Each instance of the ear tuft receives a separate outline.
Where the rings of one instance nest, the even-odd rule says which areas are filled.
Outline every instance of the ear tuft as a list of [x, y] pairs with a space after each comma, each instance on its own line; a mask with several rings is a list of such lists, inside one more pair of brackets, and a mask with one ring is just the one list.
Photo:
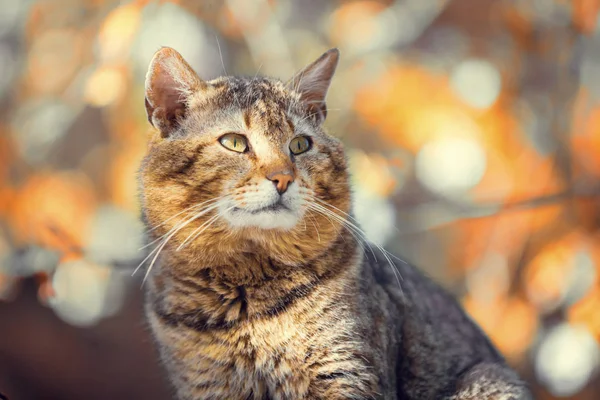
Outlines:
[[306, 104], [311, 115], [315, 115], [318, 123], [322, 123], [325, 119], [327, 114], [327, 110], [325, 101], [326, 95], [337, 66], [339, 59], [339, 50], [333, 47], [322, 55], [315, 61], [296, 74], [286, 85], [300, 95], [301, 100]]
[[148, 119], [153, 126], [161, 131], [161, 136], [167, 137], [177, 129], [187, 110], [187, 103], [190, 96], [197, 91], [207, 86], [177, 51], [171, 48], [164, 47], [156, 52], [149, 66], [145, 83], [145, 103]]

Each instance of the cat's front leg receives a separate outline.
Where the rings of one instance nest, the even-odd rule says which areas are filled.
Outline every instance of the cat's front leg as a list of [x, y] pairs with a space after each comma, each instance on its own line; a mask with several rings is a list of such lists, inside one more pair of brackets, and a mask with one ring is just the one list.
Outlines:
[[330, 400], [372, 400], [384, 398], [382, 391], [379, 387], [377, 377], [368, 373], [362, 372], [334, 372], [327, 374], [319, 374], [311, 384], [307, 400], [321, 400], [325, 399]]
[[373, 400], [383, 398], [380, 394], [372, 379], [365, 379], [355, 375], [340, 375], [332, 374], [330, 375], [320, 375], [313, 379], [300, 375], [288, 376], [285, 382], [280, 383], [276, 387], [269, 390], [271, 398], [279, 400], [365, 400]]
[[529, 392], [525, 383], [521, 381], [515, 373], [501, 364], [493, 363], [481, 363], [467, 371], [458, 381], [455, 394], [446, 399], [449, 400], [477, 400], [481, 399], [496, 400], [532, 400], [532, 396]]

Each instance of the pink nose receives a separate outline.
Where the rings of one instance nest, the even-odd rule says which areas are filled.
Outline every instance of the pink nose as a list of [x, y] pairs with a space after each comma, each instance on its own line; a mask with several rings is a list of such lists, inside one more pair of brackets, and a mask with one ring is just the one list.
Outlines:
[[294, 181], [294, 177], [292, 173], [279, 171], [269, 174], [266, 178], [270, 180], [275, 184], [277, 190], [280, 195], [284, 193], [287, 189], [289, 185]]

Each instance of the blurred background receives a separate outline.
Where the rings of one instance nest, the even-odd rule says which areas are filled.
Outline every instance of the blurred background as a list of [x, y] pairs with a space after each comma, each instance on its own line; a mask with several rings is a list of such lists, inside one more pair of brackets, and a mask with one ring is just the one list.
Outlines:
[[0, 0], [0, 391], [12, 399], [167, 399], [170, 392], [158, 365], [141, 309], [143, 270], [132, 277], [132, 270], [141, 260], [144, 230], [138, 221], [136, 170], [145, 151], [148, 128], [144, 106], [144, 73], [154, 52], [162, 45], [177, 48], [205, 80], [225, 74], [262, 74], [286, 79], [332, 46], [341, 49], [341, 63], [328, 96], [328, 131], [345, 142], [354, 176], [355, 212], [369, 238], [414, 263], [455, 294], [511, 363], [531, 384], [537, 399], [600, 399], [600, 29], [598, 0], [371, 0], [367, 1], [273, 0], [228, 0], [220, 1]]

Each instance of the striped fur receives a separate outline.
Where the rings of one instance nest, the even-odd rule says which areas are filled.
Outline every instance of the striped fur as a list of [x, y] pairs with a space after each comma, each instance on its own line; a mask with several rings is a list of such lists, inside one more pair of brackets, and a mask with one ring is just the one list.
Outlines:
[[[396, 261], [395, 266], [381, 253], [366, 251], [356, 232], [344, 225], [350, 208], [350, 192], [345, 156], [340, 142], [325, 133], [321, 125], [326, 113], [324, 97], [337, 62], [337, 52], [330, 51], [286, 84], [274, 79], [228, 77], [209, 82], [201, 81], [173, 49], [162, 49], [154, 59], [148, 77], [146, 103], [150, 121], [155, 127], [140, 173], [144, 220], [162, 249], [147, 281], [146, 313], [164, 364], [179, 399], [457, 399], [526, 399], [528, 391], [481, 332], [467, 317], [453, 298], [406, 263]], [[253, 226], [230, 226], [215, 207], [191, 220], [195, 212], [185, 210], [225, 195], [241, 208], [258, 195], [267, 169], [292, 168], [300, 218], [292, 229], [264, 229]], [[219, 136], [230, 131], [246, 135], [251, 149], [245, 153], [230, 152], [218, 143]], [[299, 134], [311, 137], [312, 149], [297, 156], [288, 151], [289, 141]], [[320, 213], [317, 204], [338, 216]], [[396, 281], [395, 267], [403, 279]]]

